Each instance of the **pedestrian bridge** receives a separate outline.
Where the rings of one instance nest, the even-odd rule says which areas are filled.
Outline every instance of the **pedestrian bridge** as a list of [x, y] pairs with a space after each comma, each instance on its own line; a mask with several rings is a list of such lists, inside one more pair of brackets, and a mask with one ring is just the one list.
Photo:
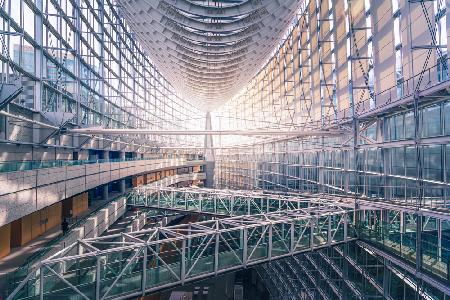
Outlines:
[[140, 188], [131, 193], [128, 200], [130, 205], [214, 214], [217, 219], [193, 223], [147, 229], [140, 231], [79, 240], [67, 248], [40, 262], [10, 295], [7, 299], [65, 298], [69, 296], [73, 299], [122, 299], [135, 297], [166, 288], [296, 254], [349, 241], [356, 238], [354, 218], [355, 211], [351, 204], [313, 197], [303, 197], [251, 192], [198, 189], [152, 188]]
[[217, 217], [262, 214], [280, 211], [288, 211], [301, 209], [311, 207], [317, 208], [322, 206], [329, 207], [333, 205], [340, 208], [352, 208], [355, 206], [354, 199], [334, 197], [334, 198], [316, 195], [306, 195], [279, 193], [269, 193], [261, 191], [229, 190], [220, 189], [192, 188], [159, 187], [149, 186], [144, 186], [133, 189], [128, 196], [127, 204], [131, 206], [178, 211], [183, 212], [190, 212], [213, 215]]

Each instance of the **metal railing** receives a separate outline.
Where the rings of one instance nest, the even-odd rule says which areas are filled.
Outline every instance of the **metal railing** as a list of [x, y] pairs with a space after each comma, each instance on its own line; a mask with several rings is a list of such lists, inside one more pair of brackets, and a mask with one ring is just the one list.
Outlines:
[[39, 161], [35, 160], [25, 161], [16, 161], [0, 162], [0, 173], [22, 171], [26, 171], [38, 169], [61, 167], [72, 166], [76, 166], [93, 164], [106, 163], [122, 162], [139, 161], [143, 161], [163, 159], [174, 159], [185, 158], [187, 161], [202, 160], [203, 158], [199, 156], [192, 157], [176, 156], [172, 156], [165, 158], [161, 155], [156, 156], [143, 158], [107, 159], [85, 160], [57, 160]]
[[[12, 272], [8, 274], [7, 279], [9, 285], [9, 289], [12, 290], [20, 284], [21, 280], [23, 280], [36, 264], [52, 251], [53, 251], [57, 248], [65, 249], [64, 248], [69, 245], [61, 245], [64, 239], [68, 237], [74, 229], [82, 226], [86, 223], [89, 218], [95, 216], [99, 211], [108, 207], [113, 202], [125, 197], [123, 194], [114, 198], [93, 210], [87, 215], [82, 218], [71, 224], [70, 224], [68, 232], [65, 234], [61, 234], [57, 237], [44, 244], [39, 250], [27, 258], [23, 264], [19, 268]], [[92, 230], [104, 224], [100, 223], [95, 225], [97, 226]], [[119, 209], [124, 206], [122, 206], [117, 208]], [[85, 233], [86, 236], [88, 233]]]
[[[411, 77], [401, 82], [373, 95], [373, 99], [368, 98], [357, 101], [354, 105], [350, 104], [349, 107], [343, 109], [337, 112], [337, 117], [326, 117], [325, 124], [333, 124], [341, 122], [343, 120], [351, 120], [353, 117], [353, 109], [356, 116], [370, 113], [373, 111], [382, 109], [403, 101], [405, 98], [414, 96], [414, 93], [419, 92], [419, 93], [427, 90], [442, 83], [449, 82], [448, 69], [443, 70], [439, 70], [443, 65], [435, 65], [428, 68], [422, 72]], [[370, 103], [372, 101], [376, 104], [371, 107]], [[420, 82], [420, 86], [418, 86], [419, 80]]]

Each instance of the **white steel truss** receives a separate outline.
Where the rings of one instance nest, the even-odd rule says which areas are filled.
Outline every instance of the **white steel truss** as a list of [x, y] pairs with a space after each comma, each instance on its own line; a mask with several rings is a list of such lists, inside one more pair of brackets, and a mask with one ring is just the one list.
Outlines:
[[354, 208], [354, 200], [346, 198], [328, 198], [317, 196], [290, 195], [271, 193], [269, 194], [259, 191], [219, 190], [200, 188], [184, 188], [143, 186], [135, 189], [129, 193], [127, 204], [133, 206], [189, 212], [222, 216], [232, 216], [262, 214], [281, 211], [294, 211], [312, 207], [318, 208], [323, 206], [327, 209], [334, 206], [338, 210]]
[[[284, 257], [356, 239], [354, 223], [354, 210], [329, 201], [309, 201], [309, 206], [254, 214], [248, 214], [194, 223], [148, 229], [131, 233], [123, 233], [107, 236], [80, 240], [38, 264], [7, 299], [19, 299], [31, 296], [48, 297], [56, 297], [70, 293], [81, 296], [85, 299], [122, 299], [140, 295], [165, 288]], [[275, 199], [275, 201], [288, 201], [288, 196], [255, 194], [255, 199]], [[225, 191], [222, 193], [225, 198], [232, 194], [236, 197], [245, 197], [244, 192], [231, 192]], [[298, 203], [306, 203], [305, 199], [301, 200], [292, 197], [292, 201]], [[204, 195], [208, 190], [199, 190], [197, 196]], [[212, 191], [212, 195], [220, 196], [219, 191]], [[185, 191], [196, 193], [193, 189]]]
[[345, 134], [345, 131], [335, 130], [162, 130], [140, 129], [117, 129], [95, 128], [84, 128], [80, 129], [72, 129], [67, 131], [71, 133], [84, 134], [97, 134], [104, 135], [102, 134], [115, 135], [130, 135], [143, 134], [156, 136], [165, 135], [177, 135], [188, 136], [201, 135], [207, 136], [214, 135], [218, 136], [225, 135], [260, 136], [278, 136], [276, 137], [285, 136], [303, 137], [316, 136], [340, 136]]

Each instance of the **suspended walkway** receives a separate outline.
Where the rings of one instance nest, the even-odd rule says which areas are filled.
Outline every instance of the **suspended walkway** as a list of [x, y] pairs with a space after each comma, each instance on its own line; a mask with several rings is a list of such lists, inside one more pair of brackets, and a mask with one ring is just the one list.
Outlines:
[[214, 214], [221, 217], [214, 220], [156, 228], [129, 233], [123, 233], [100, 237], [80, 240], [38, 264], [6, 299], [66, 298], [77, 299], [124, 299], [141, 295], [204, 278], [304, 252], [345, 242], [355, 239], [354, 210], [351, 205], [330, 200], [311, 197], [297, 197], [253, 192], [223, 191], [199, 189], [179, 189], [167, 188], [157, 189], [141, 188], [130, 194], [129, 204], [133, 205]]
[[354, 199], [344, 198], [326, 198], [320, 195], [291, 195], [283, 193], [270, 193], [259, 191], [248, 191], [199, 188], [183, 188], [142, 186], [131, 191], [127, 200], [127, 204], [133, 206], [187, 212], [206, 214], [217, 216], [232, 216], [262, 214], [273, 212], [296, 210], [304, 208], [313, 207], [317, 208], [323, 206], [327, 207], [335, 206], [341, 209], [346, 208], [351, 209], [355, 208]]

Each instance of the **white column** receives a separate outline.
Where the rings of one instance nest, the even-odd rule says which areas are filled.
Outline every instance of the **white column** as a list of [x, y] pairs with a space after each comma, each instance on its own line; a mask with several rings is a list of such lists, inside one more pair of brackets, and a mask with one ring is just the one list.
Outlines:
[[106, 185], [103, 185], [102, 198], [104, 200], [108, 200], [109, 198], [108, 184], [104, 184]]

